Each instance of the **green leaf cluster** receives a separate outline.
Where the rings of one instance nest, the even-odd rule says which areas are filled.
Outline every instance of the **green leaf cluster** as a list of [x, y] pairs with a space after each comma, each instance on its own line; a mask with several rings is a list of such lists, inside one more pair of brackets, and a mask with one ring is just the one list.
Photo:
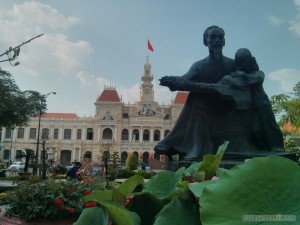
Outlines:
[[290, 123], [296, 128], [300, 127], [300, 82], [299, 82], [294, 86], [293, 91], [290, 95], [284, 94], [280, 94], [271, 96], [270, 100], [274, 114], [279, 120], [279, 124], [282, 125], [286, 123]]
[[30, 117], [44, 114], [46, 112], [47, 108], [45, 97], [38, 92], [34, 91], [21, 91], [12, 76], [9, 72], [5, 71], [0, 68], [0, 126], [12, 128], [16, 126], [21, 126], [26, 125], [30, 122]]
[[132, 154], [128, 156], [126, 160], [126, 169], [131, 170], [136, 170], [138, 167], [138, 157], [134, 154]]
[[[75, 180], [59, 181], [50, 179], [50, 180], [34, 183], [22, 181], [18, 183], [17, 188], [9, 193], [9, 206], [6, 211], [7, 215], [14, 214], [24, 219], [31, 220], [40, 218], [55, 219], [77, 219], [84, 208], [84, 203], [83, 199], [86, 190], [92, 191], [99, 188], [99, 182], [106, 182], [102, 177], [97, 180], [82, 182]], [[59, 199], [61, 202], [58, 206], [54, 201]]]

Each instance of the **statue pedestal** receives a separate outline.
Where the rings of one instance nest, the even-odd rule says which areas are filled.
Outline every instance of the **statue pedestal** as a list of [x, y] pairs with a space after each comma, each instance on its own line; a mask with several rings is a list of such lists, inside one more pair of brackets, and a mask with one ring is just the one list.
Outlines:
[[[298, 157], [297, 157], [296, 153], [291, 153], [283, 151], [272, 152], [268, 151], [262, 151], [258, 152], [250, 152], [246, 153], [238, 152], [225, 152], [220, 167], [222, 168], [229, 169], [235, 166], [235, 165], [239, 165], [245, 162], [245, 160], [254, 158], [255, 157], [279, 156], [284, 157], [296, 162], [298, 161]], [[183, 167], [187, 168], [194, 162], [192, 161], [180, 161], [176, 162], [174, 161], [170, 161], [167, 156], [165, 161], [166, 167], [164, 167], [168, 170], [172, 171], [176, 171], [178, 168]]]
[[295, 153], [291, 153], [283, 151], [269, 152], [271, 151], [262, 151], [258, 152], [251, 152], [245, 153], [237, 152], [239, 153], [233, 152], [225, 152], [223, 159], [221, 163], [220, 167], [227, 169], [229, 169], [236, 165], [238, 165], [244, 163], [246, 159], [251, 159], [255, 157], [260, 157], [275, 156], [279, 156], [284, 157], [296, 162], [298, 161], [298, 158]]

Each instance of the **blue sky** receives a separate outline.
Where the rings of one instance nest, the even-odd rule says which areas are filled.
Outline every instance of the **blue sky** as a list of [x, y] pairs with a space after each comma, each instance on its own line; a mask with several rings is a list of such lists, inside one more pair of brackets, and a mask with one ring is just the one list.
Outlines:
[[[0, 63], [1, 68], [9, 70], [22, 90], [37, 90], [44, 94], [55, 90], [58, 95], [48, 96], [48, 112], [71, 112], [76, 113], [80, 116], [94, 116], [94, 102], [103, 89], [105, 84], [115, 84], [125, 103], [139, 101], [139, 87], [146, 56], [149, 55], [154, 77], [155, 100], [168, 105], [174, 96], [167, 88], [158, 86], [158, 79], [165, 75], [182, 75], [188, 70], [192, 63], [207, 56], [208, 51], [202, 42], [202, 33], [209, 25], [217, 25], [223, 27], [226, 33], [226, 45], [223, 50], [224, 56], [233, 57], [238, 48], [245, 47], [250, 49], [257, 60], [261, 70], [266, 74], [264, 85], [265, 90], [269, 96], [280, 93], [289, 93], [300, 78], [300, 0], [185, 0], [86, 0], [40, 0], [32, 1], [10, 0], [0, 0], [0, 50], [2, 54], [10, 46], [15, 46], [39, 34], [45, 34], [41, 37], [22, 47], [19, 59], [21, 63], [18, 67], [12, 67], [7, 63]], [[147, 40], [148, 36], [155, 52], [147, 51]]]

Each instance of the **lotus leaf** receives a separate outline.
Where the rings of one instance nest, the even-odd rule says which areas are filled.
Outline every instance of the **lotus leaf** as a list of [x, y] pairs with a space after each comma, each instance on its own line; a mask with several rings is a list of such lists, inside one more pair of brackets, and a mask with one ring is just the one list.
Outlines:
[[[267, 224], [271, 225], [278, 224], [299, 224], [300, 216], [300, 167], [294, 162], [286, 158], [275, 156], [263, 157], [254, 158], [243, 164], [234, 167], [230, 170], [222, 175], [219, 180], [205, 187], [200, 198], [200, 207], [201, 221], [203, 225], [218, 225]], [[281, 219], [282, 221], [273, 221], [281, 215], [288, 216]]]

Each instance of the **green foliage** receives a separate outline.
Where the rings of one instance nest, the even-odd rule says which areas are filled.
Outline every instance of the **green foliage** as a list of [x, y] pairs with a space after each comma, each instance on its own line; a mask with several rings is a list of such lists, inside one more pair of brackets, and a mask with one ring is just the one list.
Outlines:
[[46, 218], [50, 219], [71, 218], [75, 219], [78, 218], [84, 208], [83, 198], [86, 190], [92, 191], [99, 188], [99, 182], [105, 182], [104, 180], [80, 182], [75, 180], [65, 181], [56, 181], [51, 179], [51, 180], [39, 182], [33, 184], [30, 182], [20, 182], [15, 190], [10, 192], [10, 204], [7, 210], [7, 214], [13, 214], [25, 219]]
[[128, 156], [126, 160], [126, 169], [131, 170], [136, 170], [138, 167], [138, 159], [136, 155], [134, 154], [132, 154]]
[[9, 204], [11, 200], [10, 197], [11, 196], [9, 192], [2, 192], [4, 193], [0, 193], [0, 205], [4, 205]]
[[84, 209], [82, 213], [76, 223], [73, 224], [76, 225], [90, 225], [94, 224], [101, 225], [107, 225], [108, 223], [108, 213], [106, 209], [102, 207], [94, 207], [92, 208], [88, 208]]
[[157, 218], [154, 223], [154, 225], [170, 225], [168, 224], [177, 225], [185, 224], [192, 225], [199, 225], [200, 221], [199, 206], [191, 203], [192, 202], [181, 200], [180, 198], [176, 197], [158, 213]]
[[155, 175], [156, 174], [148, 171], [143, 170], [139, 170], [137, 171], [136, 171], [135, 175], [137, 175], [141, 176], [146, 179], [150, 179], [151, 177]]
[[215, 174], [221, 163], [223, 155], [224, 155], [226, 149], [229, 142], [227, 141], [225, 141], [218, 149], [217, 154], [215, 155], [209, 155], [211, 154], [204, 155], [203, 160], [199, 168], [199, 171], [201, 171], [205, 172], [205, 176], [207, 177], [212, 176]]
[[58, 164], [58, 165], [51, 167], [50, 170], [53, 174], [57, 175], [62, 174], [66, 174], [68, 170], [65, 166]]
[[165, 199], [159, 199], [157, 198], [153, 195], [149, 193], [139, 193], [135, 194], [133, 199], [126, 205], [126, 208], [132, 211], [137, 213], [140, 216], [141, 220], [141, 224], [146, 225], [153, 225], [153, 222], [156, 216], [167, 203], [169, 203], [169, 200]]
[[[299, 209], [300, 196], [298, 191], [300, 188], [300, 167], [294, 162], [283, 157], [273, 156], [265, 157], [254, 158], [243, 164], [235, 167], [226, 172], [220, 179], [205, 187], [200, 198], [200, 203], [201, 221], [203, 225], [214, 225], [218, 224], [231, 225], [240, 225], [248, 222], [243, 221], [243, 216], [248, 215], [266, 216], [267, 215], [292, 215], [296, 218], [300, 218], [300, 207]], [[272, 221], [268, 222], [258, 221], [252, 221], [251, 224], [277, 224], [276, 222]], [[280, 221], [278, 224], [289, 224], [288, 222]], [[290, 223], [295, 224], [295, 222]]]
[[[256, 158], [252, 159], [241, 165], [228, 170], [219, 168], [215, 169], [217, 163], [219, 165], [221, 156], [224, 152], [227, 145], [226, 143], [220, 147], [216, 156], [208, 159], [212, 165], [204, 168], [208, 168], [221, 178], [217, 180], [207, 180], [199, 182], [190, 183], [181, 180], [187, 175], [191, 175], [194, 171], [198, 171], [203, 163], [192, 164], [192, 169], [188, 170], [181, 168], [175, 172], [167, 171], [163, 171], [157, 174], [147, 182], [141, 192], [135, 192], [136, 188], [144, 183], [142, 177], [138, 176], [131, 177], [126, 181], [113, 189], [109, 190], [98, 190], [83, 198], [87, 202], [96, 201], [97, 205], [95, 210], [89, 210], [89, 214], [83, 213], [81, 218], [77, 221], [76, 225], [96, 225], [103, 224], [99, 221], [106, 220], [110, 217], [114, 225], [163, 225], [200, 224], [207, 225], [211, 224], [215, 225], [220, 224], [228, 225], [243, 224], [242, 215], [257, 215], [258, 212], [262, 215], [296, 215], [297, 219], [300, 215], [299, 208], [300, 197], [297, 191], [299, 189], [300, 169], [298, 165], [288, 159], [277, 157]], [[101, 215], [100, 220], [94, 220]], [[207, 161], [203, 164], [209, 164]], [[261, 224], [255, 223], [251, 222], [251, 224]]]
[[152, 194], [158, 198], [162, 199], [167, 198], [172, 198], [174, 195], [176, 191], [176, 187], [178, 183], [182, 181], [182, 176], [185, 169], [184, 167], [181, 168], [175, 172], [169, 171], [163, 171], [154, 176], [151, 180], [145, 184], [145, 186], [143, 190], [143, 192], [147, 192]]
[[4, 169], [6, 167], [6, 163], [0, 163], [0, 169]]
[[35, 116], [46, 111], [46, 104], [45, 97], [38, 92], [34, 91], [21, 91], [18, 86], [15, 82], [12, 76], [9, 72], [5, 71], [0, 68], [0, 126], [11, 128], [11, 127], [27, 125], [29, 122], [31, 116]]
[[[142, 176], [133, 176], [128, 179], [113, 190], [98, 190], [94, 191], [90, 194], [84, 197], [84, 202], [89, 202], [93, 201], [96, 202], [106, 209], [113, 222], [117, 225], [140, 225], [140, 219], [138, 215], [126, 209], [121, 205], [129, 195], [131, 195], [137, 186], [142, 185], [144, 182]], [[88, 217], [81, 217], [76, 223], [76, 225], [85, 225], [92, 220]], [[97, 225], [99, 224], [96, 220], [95, 223], [89, 223], [91, 225]]]
[[110, 155], [109, 161], [108, 163], [109, 165], [109, 169], [115, 169], [119, 167], [121, 163], [120, 156], [119, 157], [119, 152], [115, 152], [115, 151], [111, 154]]
[[[125, 169], [118, 169], [116, 177], [120, 179], [123, 178], [128, 178], [136, 174], [135, 173], [135, 172], [131, 170]], [[138, 173], [137, 175], [139, 175]]]
[[293, 91], [293, 95], [291, 96], [284, 94], [282, 94], [271, 96], [270, 101], [271, 102], [274, 113], [279, 120], [279, 124], [282, 125], [289, 122], [290, 123], [296, 128], [300, 126], [300, 82], [299, 82], [294, 86]]

